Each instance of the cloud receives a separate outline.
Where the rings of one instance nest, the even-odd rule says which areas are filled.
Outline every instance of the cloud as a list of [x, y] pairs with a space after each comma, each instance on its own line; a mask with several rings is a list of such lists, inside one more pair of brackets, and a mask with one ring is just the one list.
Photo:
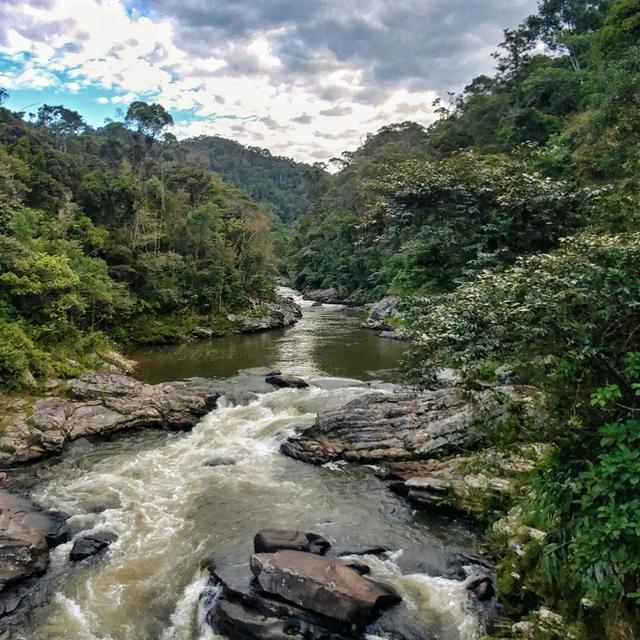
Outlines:
[[347, 105], [341, 106], [335, 105], [337, 106], [327, 109], [321, 110], [320, 115], [333, 117], [349, 115], [353, 112], [353, 108]]
[[314, 120], [313, 116], [306, 114], [302, 114], [302, 115], [295, 117], [291, 118], [291, 121], [299, 124], [306, 125], [311, 124]]
[[93, 90], [96, 104], [124, 105], [135, 99], [158, 101], [181, 115], [175, 131], [179, 136], [214, 134], [235, 138], [247, 144], [265, 145], [275, 153], [293, 154], [299, 160], [327, 159], [358, 145], [366, 133], [382, 125], [412, 119], [426, 125], [435, 120], [431, 103], [448, 90], [459, 90], [477, 74], [491, 72], [493, 62], [490, 55], [504, 28], [516, 25], [536, 8], [536, 0], [273, 0], [261, 2], [249, 0], [147, 0], [69, 0], [0, 0], [0, 85], [13, 90], [38, 89], [42, 94]]

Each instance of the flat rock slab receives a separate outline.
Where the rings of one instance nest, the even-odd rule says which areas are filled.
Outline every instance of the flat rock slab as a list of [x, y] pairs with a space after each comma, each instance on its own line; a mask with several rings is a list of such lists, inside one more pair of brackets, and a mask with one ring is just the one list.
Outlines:
[[409, 391], [394, 394], [374, 393], [364, 395], [342, 407], [319, 414], [314, 424], [299, 435], [288, 439], [280, 448], [283, 453], [301, 461], [318, 464], [342, 460], [357, 463], [372, 463], [413, 460], [435, 457], [434, 454], [454, 451], [480, 436], [481, 425], [496, 423], [510, 416], [510, 407], [521, 402], [526, 410], [532, 406], [531, 399], [538, 394], [530, 387], [514, 387], [509, 386], [481, 391], [470, 391], [455, 386], [421, 393]]
[[281, 551], [274, 554], [256, 554], [251, 557], [251, 569], [261, 587], [265, 592], [278, 596], [303, 608], [342, 622], [355, 625], [362, 628], [371, 622], [380, 610], [400, 601], [399, 596], [391, 589], [367, 579], [337, 560], [298, 551]]
[[267, 376], [265, 381], [269, 384], [273, 385], [279, 388], [305, 388], [309, 386], [307, 382], [302, 378], [290, 375], [273, 375], [271, 376]]
[[202, 379], [153, 385], [142, 383], [129, 376], [118, 374], [90, 374], [70, 381], [67, 388], [72, 398], [50, 397], [35, 402], [30, 416], [25, 415], [23, 421], [29, 428], [12, 430], [10, 442], [1, 441], [11, 453], [0, 452], [0, 466], [7, 466], [40, 458], [46, 455], [62, 451], [68, 443], [84, 437], [109, 435], [114, 432], [146, 427], [157, 427], [173, 430], [186, 430], [192, 428], [200, 418], [214, 408], [220, 395], [219, 383]]
[[314, 553], [320, 555], [324, 555], [331, 547], [330, 543], [324, 538], [318, 534], [310, 533], [294, 530], [270, 529], [265, 529], [258, 532], [254, 538], [254, 549], [256, 553], [273, 553], [283, 550], [291, 550]]

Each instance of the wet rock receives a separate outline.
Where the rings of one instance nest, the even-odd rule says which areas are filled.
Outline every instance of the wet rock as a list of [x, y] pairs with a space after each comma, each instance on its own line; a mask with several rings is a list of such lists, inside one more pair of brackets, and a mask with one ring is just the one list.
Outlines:
[[269, 384], [273, 385], [279, 388], [305, 388], [309, 386], [307, 382], [301, 378], [290, 375], [273, 375], [271, 376], [267, 376], [265, 381]]
[[339, 556], [341, 557], [357, 555], [362, 556], [367, 555], [371, 555], [378, 556], [383, 555], [391, 551], [388, 547], [378, 546], [373, 547], [365, 547], [365, 548], [353, 551], [346, 551], [340, 552]]
[[218, 405], [222, 407], [246, 406], [257, 400], [258, 396], [255, 392], [244, 390], [233, 390], [225, 393], [218, 401]]
[[340, 408], [320, 414], [313, 425], [297, 436], [288, 439], [280, 448], [283, 453], [299, 460], [316, 464], [339, 461], [366, 463], [422, 459], [453, 451], [481, 437], [480, 426], [505, 420], [510, 414], [513, 401], [522, 403], [526, 409], [537, 394], [530, 387], [502, 387], [481, 392], [470, 392], [457, 386], [420, 393], [406, 392], [392, 395], [380, 393], [365, 395]]
[[323, 305], [323, 303], [318, 301], [314, 301], [310, 306], [312, 308], [322, 307]]
[[372, 621], [380, 610], [400, 601], [398, 594], [388, 588], [363, 577], [339, 561], [297, 551], [281, 551], [274, 554], [257, 554], [251, 557], [251, 569], [262, 590], [270, 594], [275, 595], [306, 609], [356, 627], [363, 628]]
[[234, 458], [222, 456], [211, 458], [204, 462], [203, 466], [209, 467], [232, 466], [236, 464], [236, 460]]
[[68, 540], [68, 533], [64, 513], [44, 510], [19, 497], [4, 491], [0, 491], [0, 615], [14, 611], [25, 596], [29, 589], [25, 582], [44, 573], [49, 559], [49, 548]]
[[274, 553], [281, 550], [291, 550], [314, 553], [314, 554], [323, 555], [330, 549], [331, 545], [324, 537], [314, 533], [307, 533], [295, 530], [265, 529], [258, 532], [254, 539], [254, 549], [256, 553]]
[[345, 566], [355, 571], [362, 576], [369, 575], [371, 571], [370, 567], [363, 562], [354, 560], [350, 560], [352, 561], [345, 562]]
[[192, 428], [202, 416], [215, 407], [220, 394], [215, 382], [203, 380], [165, 383], [156, 385], [142, 383], [129, 376], [118, 374], [91, 374], [70, 381], [67, 388], [72, 398], [50, 397], [37, 401], [29, 414], [26, 409], [16, 413], [2, 441], [3, 449], [0, 455], [0, 466], [8, 466], [41, 458], [45, 455], [60, 452], [69, 443], [85, 437], [108, 435], [115, 432], [146, 427], [158, 427], [173, 430], [184, 430]]
[[69, 558], [74, 562], [80, 561], [98, 554], [112, 544], [118, 537], [115, 533], [108, 531], [98, 531], [79, 536], [74, 542]]
[[486, 602], [490, 601], [496, 597], [496, 590], [493, 581], [490, 577], [481, 577], [470, 581], [466, 586], [467, 590], [480, 602]]
[[[256, 638], [260, 640], [272, 638], [271, 634], [285, 630], [289, 633], [286, 639], [297, 638], [307, 640], [340, 640], [345, 636], [352, 638], [349, 625], [344, 624], [263, 592], [253, 578], [246, 565], [223, 565], [212, 570], [212, 580], [223, 588], [223, 594], [208, 615], [210, 622], [232, 640], [236, 638]], [[234, 603], [237, 607], [228, 607], [227, 603]], [[251, 628], [245, 623], [251, 620]]]

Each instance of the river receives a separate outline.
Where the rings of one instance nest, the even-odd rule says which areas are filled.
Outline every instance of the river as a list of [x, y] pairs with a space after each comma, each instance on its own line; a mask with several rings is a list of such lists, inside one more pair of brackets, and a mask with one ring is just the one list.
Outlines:
[[[393, 583], [403, 596], [403, 603], [369, 630], [369, 639], [392, 638], [398, 624], [411, 639], [473, 640], [479, 636], [478, 624], [462, 583], [436, 577], [444, 569], [449, 551], [471, 551], [474, 537], [463, 524], [431, 515], [417, 514], [400, 498], [391, 493], [370, 468], [314, 467], [281, 456], [278, 445], [297, 427], [311, 424], [317, 412], [341, 405], [363, 393], [361, 388], [350, 387], [327, 391], [313, 386], [302, 390], [283, 390], [259, 395], [249, 406], [231, 407], [223, 401], [189, 433], [140, 432], [86, 448], [78, 447], [43, 467], [31, 489], [33, 499], [46, 506], [67, 511], [74, 534], [85, 529], [108, 529], [118, 534], [118, 540], [102, 556], [74, 565], [68, 559], [71, 541], [53, 550], [51, 567], [41, 583], [41, 604], [28, 612], [6, 636], [12, 640], [215, 640], [221, 638], [204, 622], [202, 602], [215, 597], [215, 589], [207, 585], [204, 564], [213, 557], [217, 563], [247, 564], [255, 532], [264, 527], [297, 528], [321, 533], [340, 551], [383, 545], [393, 550], [385, 559], [366, 557], [374, 575]], [[279, 331], [137, 352], [141, 378], [151, 382], [195, 376], [231, 377], [229, 384], [244, 385], [237, 371], [243, 367], [267, 365], [304, 376], [349, 376], [370, 380], [393, 380], [404, 346], [358, 328], [360, 317], [337, 306], [312, 307], [304, 302], [304, 318], [293, 328]], [[234, 465], [211, 467], [204, 464], [218, 455], [236, 460]]]

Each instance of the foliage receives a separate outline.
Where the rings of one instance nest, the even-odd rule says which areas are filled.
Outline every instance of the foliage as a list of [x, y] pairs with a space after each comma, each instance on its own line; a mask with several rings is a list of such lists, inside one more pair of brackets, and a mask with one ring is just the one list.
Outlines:
[[161, 105], [136, 102], [131, 105], [122, 124], [113, 122], [96, 131], [86, 126], [80, 115], [61, 106], [42, 106], [34, 123], [0, 107], [0, 321], [5, 329], [1, 350], [0, 387], [17, 387], [31, 379], [65, 371], [56, 364], [72, 339], [79, 347], [69, 357], [75, 360], [96, 347], [93, 335], [137, 336], [119, 329], [141, 317], [222, 313], [243, 308], [252, 300], [272, 297], [274, 287], [271, 224], [267, 212], [248, 197], [210, 172], [180, 159], [172, 137], [166, 133], [173, 120]]
[[202, 136], [183, 141], [180, 145], [180, 151], [188, 160], [216, 173], [247, 193], [253, 198], [267, 207], [280, 221], [290, 222], [304, 213], [326, 185], [328, 177], [323, 164], [307, 165], [284, 157], [274, 156], [267, 150], [254, 147], [246, 147], [234, 141], [215, 136]]

